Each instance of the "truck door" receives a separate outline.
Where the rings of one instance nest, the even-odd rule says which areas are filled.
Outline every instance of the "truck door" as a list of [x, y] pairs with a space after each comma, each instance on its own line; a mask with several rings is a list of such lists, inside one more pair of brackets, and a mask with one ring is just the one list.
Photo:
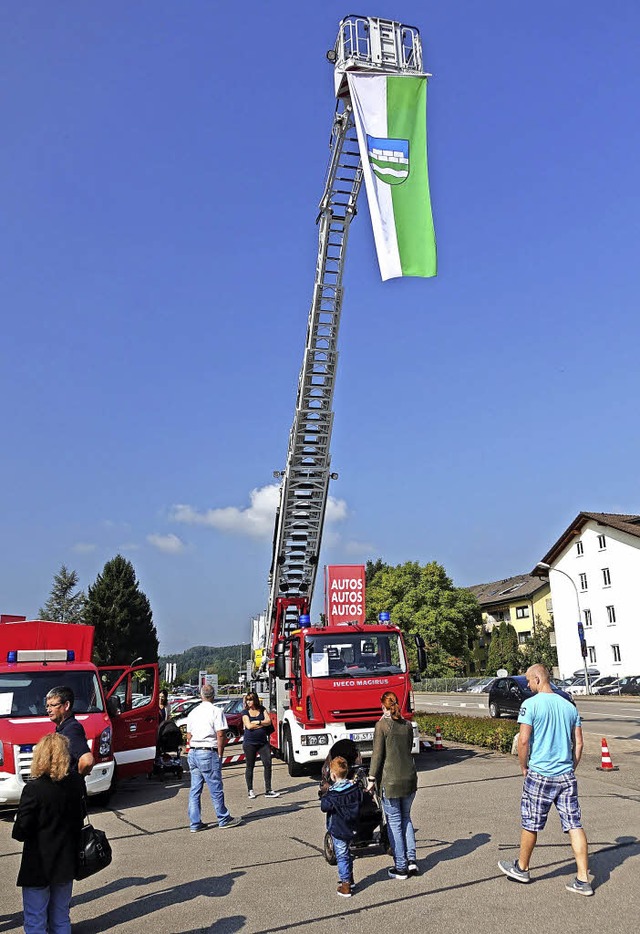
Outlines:
[[113, 732], [113, 751], [119, 779], [147, 773], [152, 770], [155, 757], [159, 719], [159, 684], [157, 663], [132, 667], [120, 666], [106, 666], [99, 669], [109, 706]]

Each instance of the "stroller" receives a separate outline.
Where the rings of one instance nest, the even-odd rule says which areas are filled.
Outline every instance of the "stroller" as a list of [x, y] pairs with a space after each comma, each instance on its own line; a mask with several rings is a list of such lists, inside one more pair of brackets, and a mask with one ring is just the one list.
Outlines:
[[[389, 840], [383, 808], [377, 792], [367, 792], [367, 772], [362, 763], [362, 759], [356, 743], [348, 738], [335, 743], [331, 748], [322, 767], [322, 780], [318, 794], [321, 798], [330, 786], [330, 761], [337, 756], [342, 756], [347, 762], [349, 766], [348, 778], [357, 782], [362, 788], [364, 793], [359, 813], [357, 834], [349, 846], [354, 857], [361, 851], [373, 846], [380, 846], [385, 854], [390, 852]], [[331, 835], [327, 829], [323, 846], [323, 856], [330, 865], [336, 865], [337, 861]]]
[[169, 773], [181, 778], [183, 774], [183, 769], [180, 758], [182, 739], [182, 733], [174, 720], [168, 719], [160, 724], [158, 731], [156, 754], [152, 771], [149, 776], [150, 778], [154, 776], [163, 778]]

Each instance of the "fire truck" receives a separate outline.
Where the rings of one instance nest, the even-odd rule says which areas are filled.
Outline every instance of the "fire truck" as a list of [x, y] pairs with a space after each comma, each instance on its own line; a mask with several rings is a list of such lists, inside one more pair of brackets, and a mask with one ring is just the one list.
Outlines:
[[[348, 234], [363, 179], [362, 166], [347, 75], [350, 71], [398, 75], [423, 75], [421, 38], [416, 28], [388, 20], [353, 15], [340, 22], [336, 45], [326, 56], [333, 65], [336, 100], [326, 180], [318, 211], [319, 236], [316, 272], [285, 470], [273, 472], [280, 481], [280, 496], [275, 525], [267, 612], [255, 622], [252, 643], [256, 664], [255, 681], [271, 713], [274, 730], [270, 738], [276, 753], [285, 758], [291, 775], [299, 774], [307, 764], [323, 760], [332, 743], [347, 736], [357, 742], [364, 756], [371, 754], [374, 724], [380, 715], [380, 695], [390, 689], [398, 695], [404, 717], [412, 718], [412, 699], [408, 655], [401, 631], [383, 614], [376, 625], [311, 625], [309, 613], [318, 564], [330, 480], [338, 478], [331, 470], [330, 443], [333, 420], [333, 400], [338, 356], [337, 345], [343, 296], [343, 275]], [[426, 667], [424, 645], [418, 636], [416, 643], [419, 669]], [[418, 733], [414, 725], [414, 752], [418, 752]]]
[[51, 688], [63, 686], [71, 687], [75, 695], [74, 714], [84, 728], [96, 764], [86, 779], [87, 793], [107, 799], [116, 779], [151, 773], [155, 757], [158, 722], [158, 669], [156, 664], [139, 664], [96, 667], [92, 662], [94, 630], [91, 626], [33, 620], [22, 617], [1, 616], [0, 621], [0, 805], [16, 805], [29, 775], [34, 747], [41, 737], [55, 728], [45, 711], [46, 695]]

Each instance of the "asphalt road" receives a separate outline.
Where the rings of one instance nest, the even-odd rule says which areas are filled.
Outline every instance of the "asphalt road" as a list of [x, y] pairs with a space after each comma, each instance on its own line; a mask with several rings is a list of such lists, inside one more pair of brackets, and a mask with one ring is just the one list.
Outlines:
[[[515, 857], [518, 838], [521, 777], [514, 757], [448, 744], [443, 753], [423, 753], [419, 758], [419, 787], [413, 811], [422, 876], [401, 883], [387, 878], [389, 857], [374, 849], [355, 862], [356, 894], [350, 901], [336, 896], [337, 872], [324, 861], [321, 851], [324, 827], [316, 796], [316, 783], [311, 778], [291, 779], [281, 763], [274, 764], [274, 786], [284, 794], [278, 800], [247, 799], [242, 766], [225, 768], [225, 792], [232, 813], [246, 818], [239, 828], [189, 834], [186, 817], [188, 782], [136, 780], [122, 784], [109, 809], [94, 812], [94, 823], [108, 832], [115, 860], [107, 870], [74, 886], [73, 934], [100, 934], [107, 931], [173, 934], [278, 934], [283, 931], [322, 934], [409, 932], [432, 929], [452, 934], [495, 934], [495, 930], [531, 928], [540, 934], [627, 930], [638, 904], [637, 881], [640, 864], [640, 789], [627, 769], [605, 774], [586, 761], [579, 772], [584, 821], [591, 843], [595, 898], [584, 899], [564, 891], [573, 874], [572, 855], [554, 815], [541, 838], [533, 863], [533, 884], [524, 886], [506, 879], [497, 868], [498, 859]], [[10, 838], [11, 823], [8, 815], [0, 820], [0, 867], [3, 897], [0, 912], [0, 934], [21, 929], [20, 893], [14, 885], [21, 847]], [[207, 800], [204, 818], [214, 816]]]

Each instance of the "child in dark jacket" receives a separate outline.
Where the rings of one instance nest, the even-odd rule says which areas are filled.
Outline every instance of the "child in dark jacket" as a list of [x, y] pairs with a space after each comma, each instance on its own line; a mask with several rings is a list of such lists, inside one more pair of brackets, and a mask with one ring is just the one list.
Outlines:
[[357, 832], [359, 811], [363, 795], [362, 788], [356, 782], [348, 780], [349, 766], [344, 757], [336, 757], [331, 761], [330, 770], [332, 785], [320, 801], [321, 810], [329, 814], [328, 828], [332, 838], [337, 861], [339, 877], [338, 894], [344, 897], [351, 897], [353, 881], [353, 860], [349, 847]]

